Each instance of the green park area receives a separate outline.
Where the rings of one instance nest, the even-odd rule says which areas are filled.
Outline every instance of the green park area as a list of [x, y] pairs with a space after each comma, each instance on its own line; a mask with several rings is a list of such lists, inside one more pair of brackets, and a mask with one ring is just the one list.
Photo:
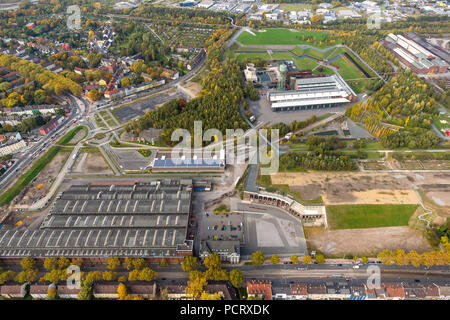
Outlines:
[[88, 132], [87, 128], [84, 126], [78, 126], [72, 129], [57, 142], [57, 144], [64, 145], [66, 145], [73, 144], [72, 139], [76, 136], [79, 131], [84, 130], [85, 133], [83, 137], [79, 139], [78, 140], [78, 141], [84, 139]]
[[410, 219], [416, 210], [418, 206], [413, 204], [409, 205], [399, 204], [401, 205], [391, 205], [387, 204], [381, 205], [373, 204], [375, 205], [330, 205], [326, 207], [328, 224], [331, 229], [345, 229], [370, 228], [396, 226], [407, 226]]
[[14, 185], [3, 193], [0, 197], [0, 206], [8, 204], [37, 176], [52, 160], [62, 148], [58, 147], [51, 147], [49, 151], [38, 159], [31, 168], [27, 171], [16, 181]]
[[[247, 45], [285, 45], [310, 44], [319, 47], [327, 47], [323, 42], [328, 40], [332, 34], [327, 32], [321, 32], [305, 30], [296, 30], [279, 28], [269, 28], [267, 29], [251, 30], [255, 35], [248, 32], [244, 32], [238, 37], [237, 41], [242, 44]], [[310, 37], [316, 39], [312, 42], [309, 42], [301, 36], [306, 37]], [[335, 42], [339, 44], [339, 41]]]

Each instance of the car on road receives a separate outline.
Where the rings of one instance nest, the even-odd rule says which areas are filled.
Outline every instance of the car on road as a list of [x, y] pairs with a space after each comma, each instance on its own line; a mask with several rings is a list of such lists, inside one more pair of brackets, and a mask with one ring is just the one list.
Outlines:
[[358, 269], [361, 267], [359, 265], [355, 265], [354, 264], [353, 269]]

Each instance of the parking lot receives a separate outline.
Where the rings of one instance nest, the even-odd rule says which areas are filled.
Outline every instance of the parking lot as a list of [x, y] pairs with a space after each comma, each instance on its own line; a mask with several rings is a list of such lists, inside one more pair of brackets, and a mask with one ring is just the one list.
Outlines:
[[224, 214], [220, 211], [217, 215], [215, 212], [205, 212], [202, 221], [201, 239], [222, 240], [236, 240], [243, 241], [243, 215], [239, 213], [228, 213]]
[[260, 250], [267, 256], [277, 254], [283, 258], [287, 258], [294, 254], [300, 257], [307, 254], [307, 247], [302, 225], [300, 221], [282, 210], [274, 207], [267, 206], [250, 203], [238, 202], [236, 211], [241, 213], [243, 217], [244, 229], [244, 233], [243, 242], [241, 246], [241, 255], [243, 259], [247, 258], [256, 251]]
[[172, 93], [165, 93], [157, 94], [141, 101], [136, 102], [113, 111], [115, 115], [119, 118], [122, 123], [143, 115], [149, 111], [155, 110], [158, 106], [167, 102], [174, 99], [182, 98], [187, 99], [184, 93], [179, 91]]

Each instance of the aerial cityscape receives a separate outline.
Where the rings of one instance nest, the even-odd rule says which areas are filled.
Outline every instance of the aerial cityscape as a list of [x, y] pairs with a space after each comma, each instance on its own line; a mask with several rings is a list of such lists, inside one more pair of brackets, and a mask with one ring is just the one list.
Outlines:
[[[450, 300], [450, 1], [418, 0], [137, 0], [0, 0], [0, 301], [37, 300], [178, 300], [221, 300], [230, 303], [222, 310], [196, 308], [187, 304], [175, 310], [179, 315], [268, 314], [273, 300], [294, 300], [299, 307], [307, 300]], [[261, 300], [261, 310], [232, 307], [248, 300]]]

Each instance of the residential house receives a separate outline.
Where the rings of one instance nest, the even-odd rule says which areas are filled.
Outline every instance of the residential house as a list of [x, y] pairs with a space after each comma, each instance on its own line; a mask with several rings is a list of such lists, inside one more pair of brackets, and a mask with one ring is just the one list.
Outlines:
[[15, 284], [4, 284], [0, 286], [0, 295], [6, 298], [24, 298], [27, 292], [28, 284], [23, 284], [21, 285], [13, 283]]
[[252, 281], [247, 281], [247, 288], [248, 296], [257, 297], [261, 298], [264, 300], [272, 300], [272, 298], [271, 281], [267, 280], [250, 280]]
[[295, 284], [290, 284], [290, 291], [292, 299], [299, 300], [303, 300], [307, 298], [308, 296], [307, 285], [303, 283], [293, 283]]
[[387, 298], [395, 300], [405, 299], [405, 291], [401, 283], [381, 283], [381, 288], [385, 290], [385, 298]]
[[78, 298], [78, 294], [80, 290], [81, 289], [74, 288], [70, 288], [66, 285], [58, 285], [57, 288], [58, 296], [63, 299], [76, 299]]
[[139, 297], [146, 298], [146, 299], [155, 297], [156, 291], [156, 282], [152, 282], [154, 283], [133, 283], [127, 284], [127, 290], [128, 296], [133, 297]]
[[117, 291], [119, 283], [95, 283], [93, 287], [93, 296], [98, 299], [118, 299], [118, 295]]

